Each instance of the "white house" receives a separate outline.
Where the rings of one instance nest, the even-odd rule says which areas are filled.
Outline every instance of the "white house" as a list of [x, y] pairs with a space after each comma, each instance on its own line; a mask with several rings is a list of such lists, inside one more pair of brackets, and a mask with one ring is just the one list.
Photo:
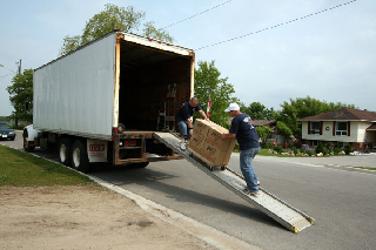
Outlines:
[[372, 112], [365, 110], [347, 108], [343, 108], [337, 111], [321, 113], [317, 115], [306, 117], [301, 119], [302, 125], [302, 140], [310, 144], [315, 144], [319, 141], [351, 143], [355, 149], [364, 149], [367, 147], [372, 148], [376, 147], [376, 112]]

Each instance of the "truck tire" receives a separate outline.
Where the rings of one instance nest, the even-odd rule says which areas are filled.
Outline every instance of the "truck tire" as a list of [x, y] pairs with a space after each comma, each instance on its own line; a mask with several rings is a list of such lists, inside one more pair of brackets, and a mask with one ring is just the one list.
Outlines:
[[90, 169], [86, 146], [81, 140], [76, 140], [73, 144], [71, 154], [72, 158], [71, 156], [72, 162], [71, 160], [71, 165], [73, 168], [83, 172], [88, 172]]
[[24, 150], [28, 152], [32, 152], [34, 149], [35, 148], [34, 143], [30, 143], [27, 139], [28, 137], [28, 133], [27, 129], [24, 129], [23, 132], [23, 146]]
[[28, 142], [30, 141], [27, 141], [26, 137], [23, 137], [23, 146], [24, 150], [28, 152], [32, 152], [35, 148], [35, 146], [30, 143]]
[[72, 144], [70, 139], [66, 138], [62, 138], [59, 142], [58, 149], [59, 159], [62, 164], [69, 166], [71, 162], [71, 148]]

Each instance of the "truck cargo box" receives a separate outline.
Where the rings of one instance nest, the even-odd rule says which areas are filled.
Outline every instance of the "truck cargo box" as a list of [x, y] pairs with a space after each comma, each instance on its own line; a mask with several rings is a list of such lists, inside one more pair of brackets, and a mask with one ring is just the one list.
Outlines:
[[[111, 141], [113, 137], [113, 132], [120, 124], [128, 131], [152, 131], [166, 129], [174, 129], [174, 116], [181, 104], [193, 94], [194, 54], [193, 50], [158, 41], [120, 32], [113, 32], [80, 48], [73, 52], [58, 58], [34, 70], [34, 92], [33, 123], [35, 128], [44, 131]], [[163, 113], [163, 120], [159, 119]]]

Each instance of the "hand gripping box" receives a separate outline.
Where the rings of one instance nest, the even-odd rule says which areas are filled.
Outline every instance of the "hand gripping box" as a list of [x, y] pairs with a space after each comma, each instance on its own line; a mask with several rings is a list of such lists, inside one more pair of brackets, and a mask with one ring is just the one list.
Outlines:
[[232, 152], [234, 148], [235, 144], [235, 139], [223, 139], [222, 135], [228, 133], [228, 130], [220, 126], [213, 122], [199, 119], [196, 119], [194, 126], [193, 133], [188, 145], [189, 149], [194, 156], [198, 158], [204, 162], [210, 167], [216, 167], [223, 168], [227, 166]]

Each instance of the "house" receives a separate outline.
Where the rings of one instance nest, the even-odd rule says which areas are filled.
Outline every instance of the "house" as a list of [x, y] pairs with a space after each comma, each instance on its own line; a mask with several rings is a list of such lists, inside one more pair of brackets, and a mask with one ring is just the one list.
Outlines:
[[252, 124], [256, 127], [261, 126], [266, 126], [271, 128], [274, 129], [276, 125], [276, 121], [274, 120], [252, 120]]
[[302, 123], [302, 140], [312, 145], [316, 145], [320, 141], [345, 143], [350, 143], [354, 149], [361, 150], [368, 148], [376, 148], [376, 112], [372, 112], [365, 110], [347, 108], [343, 108], [336, 111], [321, 113], [317, 115], [306, 117], [300, 120]]
[[276, 127], [277, 121], [275, 120], [252, 120], [252, 124], [257, 128], [258, 127], [264, 126], [262, 127], [269, 127], [272, 131], [272, 132], [268, 137], [266, 141], [266, 142], [274, 144], [274, 145], [279, 144], [284, 144], [286, 143], [288, 139], [285, 136], [281, 135]]

